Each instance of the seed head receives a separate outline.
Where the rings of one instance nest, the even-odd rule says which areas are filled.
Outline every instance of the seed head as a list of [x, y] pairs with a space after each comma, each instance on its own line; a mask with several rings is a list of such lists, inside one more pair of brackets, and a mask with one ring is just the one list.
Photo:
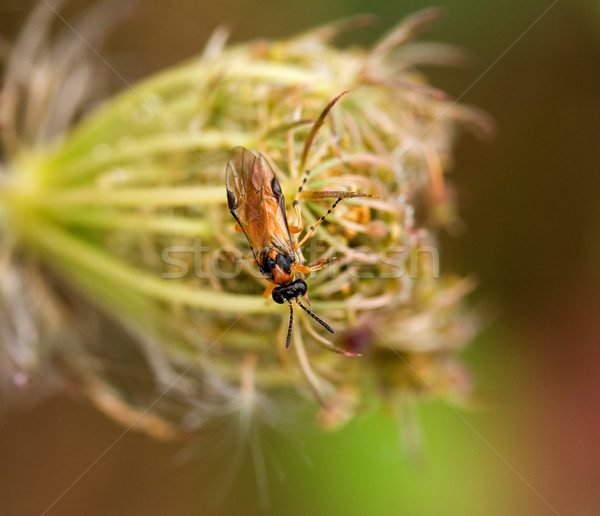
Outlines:
[[[319, 420], [324, 426], [337, 425], [382, 398], [393, 405], [406, 396], [466, 394], [470, 381], [456, 354], [477, 328], [463, 302], [472, 282], [442, 274], [435, 232], [456, 219], [445, 176], [457, 134], [462, 127], [489, 130], [489, 120], [478, 111], [450, 101], [414, 68], [432, 47], [409, 41], [435, 13], [429, 10], [407, 19], [371, 49], [338, 49], [331, 42], [338, 28], [330, 25], [283, 41], [259, 41], [225, 47], [225, 32], [217, 29], [202, 55], [159, 73], [95, 105], [97, 71], [89, 58], [89, 48], [68, 29], [50, 37], [51, 16], [42, 4], [8, 56], [0, 107], [4, 155], [0, 178], [0, 343], [3, 380], [17, 390], [51, 381], [81, 390], [116, 419], [164, 437], [195, 429], [227, 414], [249, 421], [257, 414], [273, 420], [279, 401], [311, 392], [321, 404]], [[306, 277], [311, 309], [335, 329], [329, 335], [303, 312], [298, 313], [290, 350], [284, 349], [289, 310], [260, 295], [265, 287], [244, 236], [236, 231], [227, 206], [224, 177], [226, 164], [234, 146], [243, 146], [266, 155], [288, 200], [292, 201], [304, 170], [312, 171], [299, 200], [304, 226], [314, 225], [339, 193], [347, 198], [299, 252], [306, 264], [331, 259], [328, 267]], [[106, 12], [95, 11], [76, 26], [84, 40], [96, 45], [93, 19], [105, 20]], [[343, 91], [349, 91], [322, 120], [318, 119], [326, 105]], [[37, 45], [29, 45], [31, 33], [44, 34]], [[438, 57], [452, 55], [437, 45]], [[68, 59], [58, 50], [69, 48]]]

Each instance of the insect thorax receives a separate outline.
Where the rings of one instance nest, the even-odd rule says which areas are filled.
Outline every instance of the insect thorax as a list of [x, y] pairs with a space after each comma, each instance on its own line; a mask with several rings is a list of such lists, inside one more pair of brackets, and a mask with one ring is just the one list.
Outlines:
[[265, 253], [260, 256], [258, 265], [261, 273], [268, 279], [277, 284], [282, 285], [289, 283], [293, 280], [294, 276], [293, 265], [295, 262], [295, 256], [279, 252], [275, 249], [271, 248]]

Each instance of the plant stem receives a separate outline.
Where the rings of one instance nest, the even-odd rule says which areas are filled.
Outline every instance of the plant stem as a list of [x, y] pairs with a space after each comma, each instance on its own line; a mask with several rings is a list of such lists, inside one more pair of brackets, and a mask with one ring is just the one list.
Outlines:
[[93, 204], [138, 207], [147, 206], [155, 207], [162, 206], [185, 206], [222, 204], [226, 203], [225, 186], [184, 187], [162, 188], [151, 187], [147, 188], [126, 188], [104, 191], [94, 188], [59, 192], [38, 201], [41, 204], [49, 206], [63, 206], [67, 204]]
[[143, 137], [133, 140], [131, 145], [121, 146], [109, 136], [104, 140], [97, 140], [94, 147], [87, 150], [93, 154], [95, 148], [99, 145], [106, 145], [105, 155], [95, 158], [87, 153], [81, 152], [81, 160], [71, 156], [65, 161], [59, 154], [53, 163], [53, 167], [58, 167], [61, 171], [60, 176], [61, 182], [67, 183], [84, 179], [88, 180], [90, 176], [103, 172], [112, 167], [121, 166], [131, 162], [142, 161], [153, 155], [179, 154], [183, 152], [196, 152], [203, 149], [218, 149], [229, 150], [236, 145], [253, 147], [257, 139], [245, 133], [213, 131], [206, 131], [199, 134], [190, 134], [186, 131], [176, 132], [167, 131], [163, 128], [160, 136]]
[[[271, 301], [258, 296], [239, 295], [220, 292], [190, 286], [147, 273], [122, 261], [57, 227], [37, 221], [28, 227], [28, 235], [32, 242], [36, 242], [63, 271], [68, 279], [69, 268], [65, 264], [76, 267], [100, 278], [105, 282], [116, 284], [115, 288], [131, 289], [158, 300], [211, 311], [240, 314], [251, 313], [277, 313], [281, 308]], [[344, 303], [336, 303], [341, 309]], [[315, 308], [319, 308], [319, 303], [314, 303]]]
[[[131, 289], [156, 299], [206, 310], [243, 314], [247, 312], [260, 313], [271, 313], [276, 311], [276, 305], [258, 296], [233, 295], [190, 286], [141, 271], [137, 268], [117, 259], [100, 249], [52, 225], [37, 222], [28, 228], [28, 234], [33, 242], [35, 242], [48, 253], [50, 258], [60, 267], [65, 268], [63, 264], [70, 264], [115, 284], [115, 288]], [[68, 274], [68, 268], [64, 271]]]
[[205, 238], [212, 235], [212, 226], [208, 221], [198, 218], [194, 219], [178, 216], [161, 216], [130, 214], [125, 214], [109, 211], [91, 211], [85, 209], [81, 210], [58, 210], [52, 213], [52, 217], [59, 220], [63, 223], [78, 226], [120, 230], [124, 232], [128, 231], [137, 233], [141, 231], [189, 237], [201, 237]]

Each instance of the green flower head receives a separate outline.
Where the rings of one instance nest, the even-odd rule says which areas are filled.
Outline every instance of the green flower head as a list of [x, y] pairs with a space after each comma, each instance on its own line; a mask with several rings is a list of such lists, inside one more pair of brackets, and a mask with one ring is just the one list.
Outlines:
[[[455, 221], [452, 198], [443, 173], [451, 165], [453, 144], [462, 127], [488, 130], [489, 122], [479, 111], [456, 103], [428, 84], [414, 66], [451, 51], [411, 40], [435, 14], [431, 9], [408, 18], [370, 49], [334, 47], [330, 42], [342, 26], [331, 25], [282, 41], [258, 41], [226, 47], [226, 33], [217, 29], [202, 55], [146, 79], [99, 103], [98, 68], [88, 57], [99, 35], [93, 20], [106, 20], [104, 10], [94, 11], [74, 27], [49, 36], [54, 13], [42, 4], [8, 56], [0, 106], [4, 157], [0, 169], [0, 348], [4, 382], [16, 391], [51, 383], [77, 388], [115, 418], [163, 437], [192, 431], [220, 417], [233, 416], [246, 420], [277, 415], [283, 401], [317, 399], [319, 423], [332, 427], [382, 400], [394, 407], [404, 398], [425, 395], [465, 396], [470, 389], [469, 375], [455, 355], [476, 330], [476, 321], [462, 302], [472, 282], [441, 273], [436, 230]], [[300, 309], [296, 311], [290, 349], [286, 349], [289, 309], [261, 296], [268, 283], [260, 273], [246, 237], [237, 230], [229, 208], [224, 177], [234, 146], [260, 153], [273, 170], [285, 199], [289, 226], [297, 223], [292, 201], [303, 183], [298, 205], [304, 228], [289, 238], [298, 243], [338, 197], [343, 200], [296, 253], [302, 265], [329, 262], [318, 271], [295, 275], [307, 282], [310, 310], [332, 327], [331, 334]]]

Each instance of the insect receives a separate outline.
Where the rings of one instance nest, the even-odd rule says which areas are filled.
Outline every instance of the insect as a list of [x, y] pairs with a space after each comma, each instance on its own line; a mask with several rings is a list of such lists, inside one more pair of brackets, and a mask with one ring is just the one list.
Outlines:
[[[279, 182], [272, 168], [264, 156], [242, 147], [235, 147], [227, 165], [226, 178], [228, 206], [240, 229], [246, 236], [261, 274], [270, 281], [265, 291], [265, 297], [271, 296], [276, 303], [283, 304], [287, 302], [290, 309], [290, 313], [286, 343], [286, 348], [290, 346], [293, 323], [293, 306], [294, 302], [331, 333], [335, 333], [333, 329], [300, 301], [300, 297], [307, 294], [307, 283], [302, 279], [295, 279], [295, 273], [308, 273], [321, 269], [324, 265], [320, 263], [311, 267], [300, 264], [296, 250], [307, 238], [324, 218], [312, 227], [299, 244], [294, 245], [290, 234], [300, 232], [302, 227], [288, 225], [284, 196]], [[294, 206], [299, 215], [298, 205], [295, 201]]]
[[[312, 199], [336, 198], [332, 205], [304, 235], [298, 243], [294, 244], [291, 235], [302, 232], [299, 198], [308, 179], [311, 170], [304, 170], [308, 154], [316, 135], [331, 109], [346, 92], [346, 90], [329, 102], [314, 123], [306, 138], [300, 162], [300, 170], [305, 172], [293, 203], [297, 225], [288, 225], [285, 199], [279, 182], [266, 158], [257, 152], [253, 152], [243, 147], [235, 147], [226, 168], [226, 185], [229, 210], [237, 222], [238, 229], [245, 234], [262, 275], [270, 282], [264, 293], [265, 297], [271, 296], [276, 303], [283, 304], [287, 302], [290, 312], [286, 342], [286, 349], [290, 346], [293, 323], [293, 306], [294, 302], [331, 333], [335, 333], [332, 328], [303, 304], [299, 299], [307, 294], [308, 287], [304, 279], [295, 279], [295, 273], [306, 274], [323, 268], [329, 260], [321, 260], [311, 266], [301, 264], [296, 251], [314, 234], [316, 229], [337, 206], [344, 199], [355, 197], [373, 197], [364, 193], [341, 191], [328, 191], [312, 192]], [[358, 356], [330, 345], [333, 351], [349, 356]]]

